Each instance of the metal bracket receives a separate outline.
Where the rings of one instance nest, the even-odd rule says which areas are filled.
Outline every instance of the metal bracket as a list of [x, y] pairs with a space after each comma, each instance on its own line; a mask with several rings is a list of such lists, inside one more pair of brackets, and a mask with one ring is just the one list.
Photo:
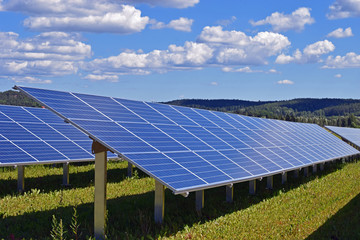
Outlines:
[[92, 148], [92, 153], [95, 154], [108, 151], [108, 149], [106, 147], [94, 140], [93, 139]]

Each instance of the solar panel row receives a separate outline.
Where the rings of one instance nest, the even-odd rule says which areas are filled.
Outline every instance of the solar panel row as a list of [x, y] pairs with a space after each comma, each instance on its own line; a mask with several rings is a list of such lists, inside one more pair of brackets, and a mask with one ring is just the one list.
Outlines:
[[83, 133], [71, 125], [67, 123], [47, 109], [24, 107], [0, 105], [0, 166], [4, 166], [23, 165], [41, 163], [49, 163], [75, 161], [86, 161], [91, 160], [95, 157], [90, 153], [92, 141]]
[[271, 175], [359, 153], [359, 152], [317, 125], [288, 122], [283, 121], [242, 116], [234, 114], [144, 102], [81, 94], [22, 87], [18, 88], [36, 99], [113, 151], [123, 156], [139, 168], [165, 185], [176, 193], [182, 193]]
[[343, 138], [354, 144], [358, 147], [360, 148], [360, 129], [358, 128], [353, 128], [339, 127], [331, 126], [327, 126], [325, 127]]

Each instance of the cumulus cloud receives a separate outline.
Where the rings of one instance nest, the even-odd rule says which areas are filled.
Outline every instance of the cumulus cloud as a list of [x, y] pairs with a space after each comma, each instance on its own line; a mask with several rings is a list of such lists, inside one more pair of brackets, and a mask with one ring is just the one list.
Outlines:
[[210, 83], [210, 84], [214, 86], [218, 86], [218, 82], [214, 81]]
[[330, 11], [331, 12], [326, 15], [330, 19], [336, 19], [354, 17], [359, 17], [360, 15], [360, 1], [358, 0], [336, 0], [333, 4], [329, 6]]
[[352, 30], [351, 27], [349, 27], [344, 30], [343, 28], [339, 28], [333, 31], [326, 36], [330, 37], [339, 38], [344, 38], [353, 36]]
[[315, 43], [309, 45], [304, 48], [303, 52], [302, 52], [298, 49], [294, 52], [292, 56], [283, 54], [280, 54], [277, 58], [275, 62], [279, 64], [298, 63], [303, 63], [301, 64], [317, 62], [321, 61], [321, 56], [330, 52], [334, 51], [335, 47], [332, 42], [328, 41], [329, 40], [325, 40], [323, 41], [319, 41]]
[[260, 65], [267, 64], [267, 59], [272, 56], [276, 55], [291, 44], [287, 38], [279, 33], [264, 32], [260, 32], [254, 36], [248, 36], [244, 33], [239, 31], [225, 31], [219, 26], [216, 27], [205, 27], [195, 42], [187, 41], [183, 46], [171, 45], [165, 50], [154, 50], [147, 53], [132, 51], [124, 51], [117, 55], [106, 58], [96, 59], [88, 63], [82, 64], [82, 69], [93, 74], [94, 69], [99, 72], [95, 75], [149, 74], [153, 72], [161, 73], [173, 70], [200, 69], [206, 67], [214, 67], [245, 66], [242, 71], [246, 71], [249, 65]]
[[20, 12], [31, 16], [24, 20], [24, 25], [32, 30], [39, 31], [62, 31], [66, 32], [70, 31], [91, 32], [108, 32], [122, 34], [128, 34], [138, 32], [143, 30], [149, 22], [149, 16], [141, 17], [141, 11], [132, 6], [122, 4], [120, 2], [101, 0], [80, 0], [75, 2], [70, 0], [50, 0], [46, 1], [40, 0], [27, 1], [17, 0], [9, 0], [2, 6], [3, 10], [8, 11]]
[[162, 22], [157, 22], [159, 21], [153, 20], [151, 22], [152, 26], [150, 27], [153, 29], [158, 29], [169, 28], [174, 29], [179, 31], [190, 32], [191, 32], [191, 27], [194, 20], [182, 17], [178, 18], [180, 19], [173, 20], [166, 24]]
[[[61, 76], [76, 73], [78, 69], [77, 62], [85, 59], [91, 56], [91, 48], [90, 46], [79, 41], [79, 36], [75, 34], [71, 34], [56, 32], [43, 33], [31, 38], [23, 39], [19, 39], [19, 35], [17, 33], [9, 32], [0, 32], [0, 71], [2, 76], [6, 76], [14, 80], [19, 81], [35, 83], [43, 82], [44, 83], [49, 83], [49, 80], [41, 80], [43, 76]], [[33, 76], [30, 78], [26, 76]]]
[[341, 74], [337, 74], [333, 76], [336, 78], [341, 78], [343, 76]]
[[285, 79], [286, 80], [281, 80], [277, 81], [277, 85], [278, 84], [292, 85], [295, 83], [293, 81]]
[[323, 68], [334, 68], [332, 69], [339, 68], [360, 68], [360, 55], [357, 54], [353, 52], [349, 52], [344, 56], [335, 56], [337, 57], [329, 56], [327, 59]]
[[315, 21], [311, 16], [310, 12], [310, 8], [301, 7], [296, 10], [290, 14], [286, 14], [277, 12], [273, 13], [269, 16], [262, 20], [256, 21], [256, 22], [252, 20], [250, 22], [253, 26], [257, 26], [269, 24], [271, 25], [274, 31], [278, 32], [292, 30], [298, 31], [302, 31], [307, 23], [309, 25], [314, 23]]
[[122, 2], [133, 4], [144, 3], [153, 6], [159, 6], [173, 8], [181, 8], [179, 9], [185, 8], [192, 7], [198, 3], [199, 3], [199, 0], [165, 0], [167, 1], [161, 0], [123, 0]]

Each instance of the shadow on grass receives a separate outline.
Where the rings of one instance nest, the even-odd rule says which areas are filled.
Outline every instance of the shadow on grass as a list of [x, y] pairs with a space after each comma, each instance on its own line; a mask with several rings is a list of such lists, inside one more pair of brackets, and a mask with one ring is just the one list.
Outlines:
[[[45, 193], [51, 192], [56, 190], [60, 190], [64, 188], [62, 184], [63, 174], [49, 175], [38, 177], [26, 177], [26, 168], [25, 171], [25, 191], [28, 191], [32, 189], [38, 189]], [[70, 184], [69, 188], [83, 188], [95, 185], [94, 184], [94, 169], [90, 169], [92, 170], [82, 172], [72, 173], [69, 174], [69, 178]], [[17, 179], [2, 179], [0, 182], [0, 197], [8, 195], [17, 194]], [[107, 174], [107, 179], [108, 183], [114, 183], [122, 181], [127, 177], [127, 168], [117, 168], [115, 169], [108, 169]], [[146, 174], [135, 168], [133, 170], [138, 172], [137, 178], [149, 177]], [[61, 167], [57, 167], [62, 169], [62, 164]]]
[[360, 239], [360, 194], [355, 197], [346, 205], [330, 218], [319, 228], [314, 232], [307, 238], [308, 240], [327, 239], [337, 240], [344, 239]]
[[[240, 183], [234, 185], [234, 203], [230, 204], [225, 201], [225, 187], [221, 187], [210, 189], [205, 191], [205, 206], [200, 215], [195, 211], [195, 194], [191, 193], [189, 197], [185, 198], [179, 195], [173, 195], [170, 190], [166, 190], [165, 213], [164, 224], [160, 226], [154, 223], [154, 191], [141, 194], [121, 197], [113, 199], [108, 199], [107, 203], [108, 215], [108, 228], [107, 230], [109, 239], [133, 239], [145, 236], [157, 237], [173, 235], [177, 232], [182, 230], [187, 226], [191, 227], [194, 223], [202, 223], [239, 210], [245, 209], [264, 200], [275, 196], [282, 192], [289, 191], [317, 177], [322, 177], [343, 167], [343, 164], [334, 164], [326, 167], [325, 171], [321, 172], [306, 178], [300, 172], [300, 177], [295, 179], [289, 174], [287, 184], [281, 186], [281, 175], [274, 176], [274, 191], [266, 190], [266, 179], [257, 182], [258, 193], [254, 196], [248, 196], [248, 182]], [[0, 228], [0, 238], [8, 239], [12, 237], [30, 239], [30, 238], [39, 239], [48, 238], [51, 230], [51, 224], [52, 216], [63, 219], [64, 225], [68, 231], [67, 239], [71, 238], [69, 225], [71, 221], [73, 207], [60, 207], [50, 211], [39, 211], [18, 216], [5, 217], [0, 216], [1, 221]], [[93, 203], [88, 204], [81, 204], [77, 206], [77, 211], [79, 215], [80, 229], [83, 238], [93, 235]], [[114, 172], [109, 174], [109, 181], [119, 181], [119, 176], [127, 170], [125, 169], [113, 169]], [[314, 239], [322, 236], [320, 231], [319, 235], [314, 235]], [[85, 179], [79, 178], [79, 182], [85, 182]], [[73, 184], [82, 184], [76, 183], [73, 179]]]

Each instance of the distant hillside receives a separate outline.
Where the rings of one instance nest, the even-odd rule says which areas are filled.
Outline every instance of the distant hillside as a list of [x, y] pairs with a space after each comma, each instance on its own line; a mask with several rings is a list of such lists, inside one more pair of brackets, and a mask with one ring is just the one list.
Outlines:
[[220, 100], [191, 99], [176, 100], [165, 102], [167, 104], [200, 108], [216, 110], [235, 111], [235, 112], [247, 109], [251, 109], [260, 111], [263, 110], [269, 110], [278, 111], [286, 109], [290, 111], [299, 112], [310, 112], [318, 115], [333, 116], [342, 116], [352, 114], [360, 116], [360, 99], [323, 99], [303, 98], [297, 99], [283, 101], [256, 101], [234, 100], [218, 99]]
[[168, 104], [200, 108], [221, 111], [231, 112], [251, 116], [262, 117], [292, 121], [316, 123], [322, 125], [346, 126], [356, 127], [360, 126], [360, 122], [359, 118], [360, 114], [360, 99], [324, 99], [302, 98], [300, 99], [296, 99], [284, 101], [254, 101], [232, 100], [227, 100], [223, 99], [217, 100], [191, 99], [177, 100], [166, 102]]
[[9, 90], [10, 91], [0, 92], [0, 104], [7, 105], [27, 106], [34, 107], [40, 107], [40, 105], [25, 95], [21, 93], [15, 91]]

